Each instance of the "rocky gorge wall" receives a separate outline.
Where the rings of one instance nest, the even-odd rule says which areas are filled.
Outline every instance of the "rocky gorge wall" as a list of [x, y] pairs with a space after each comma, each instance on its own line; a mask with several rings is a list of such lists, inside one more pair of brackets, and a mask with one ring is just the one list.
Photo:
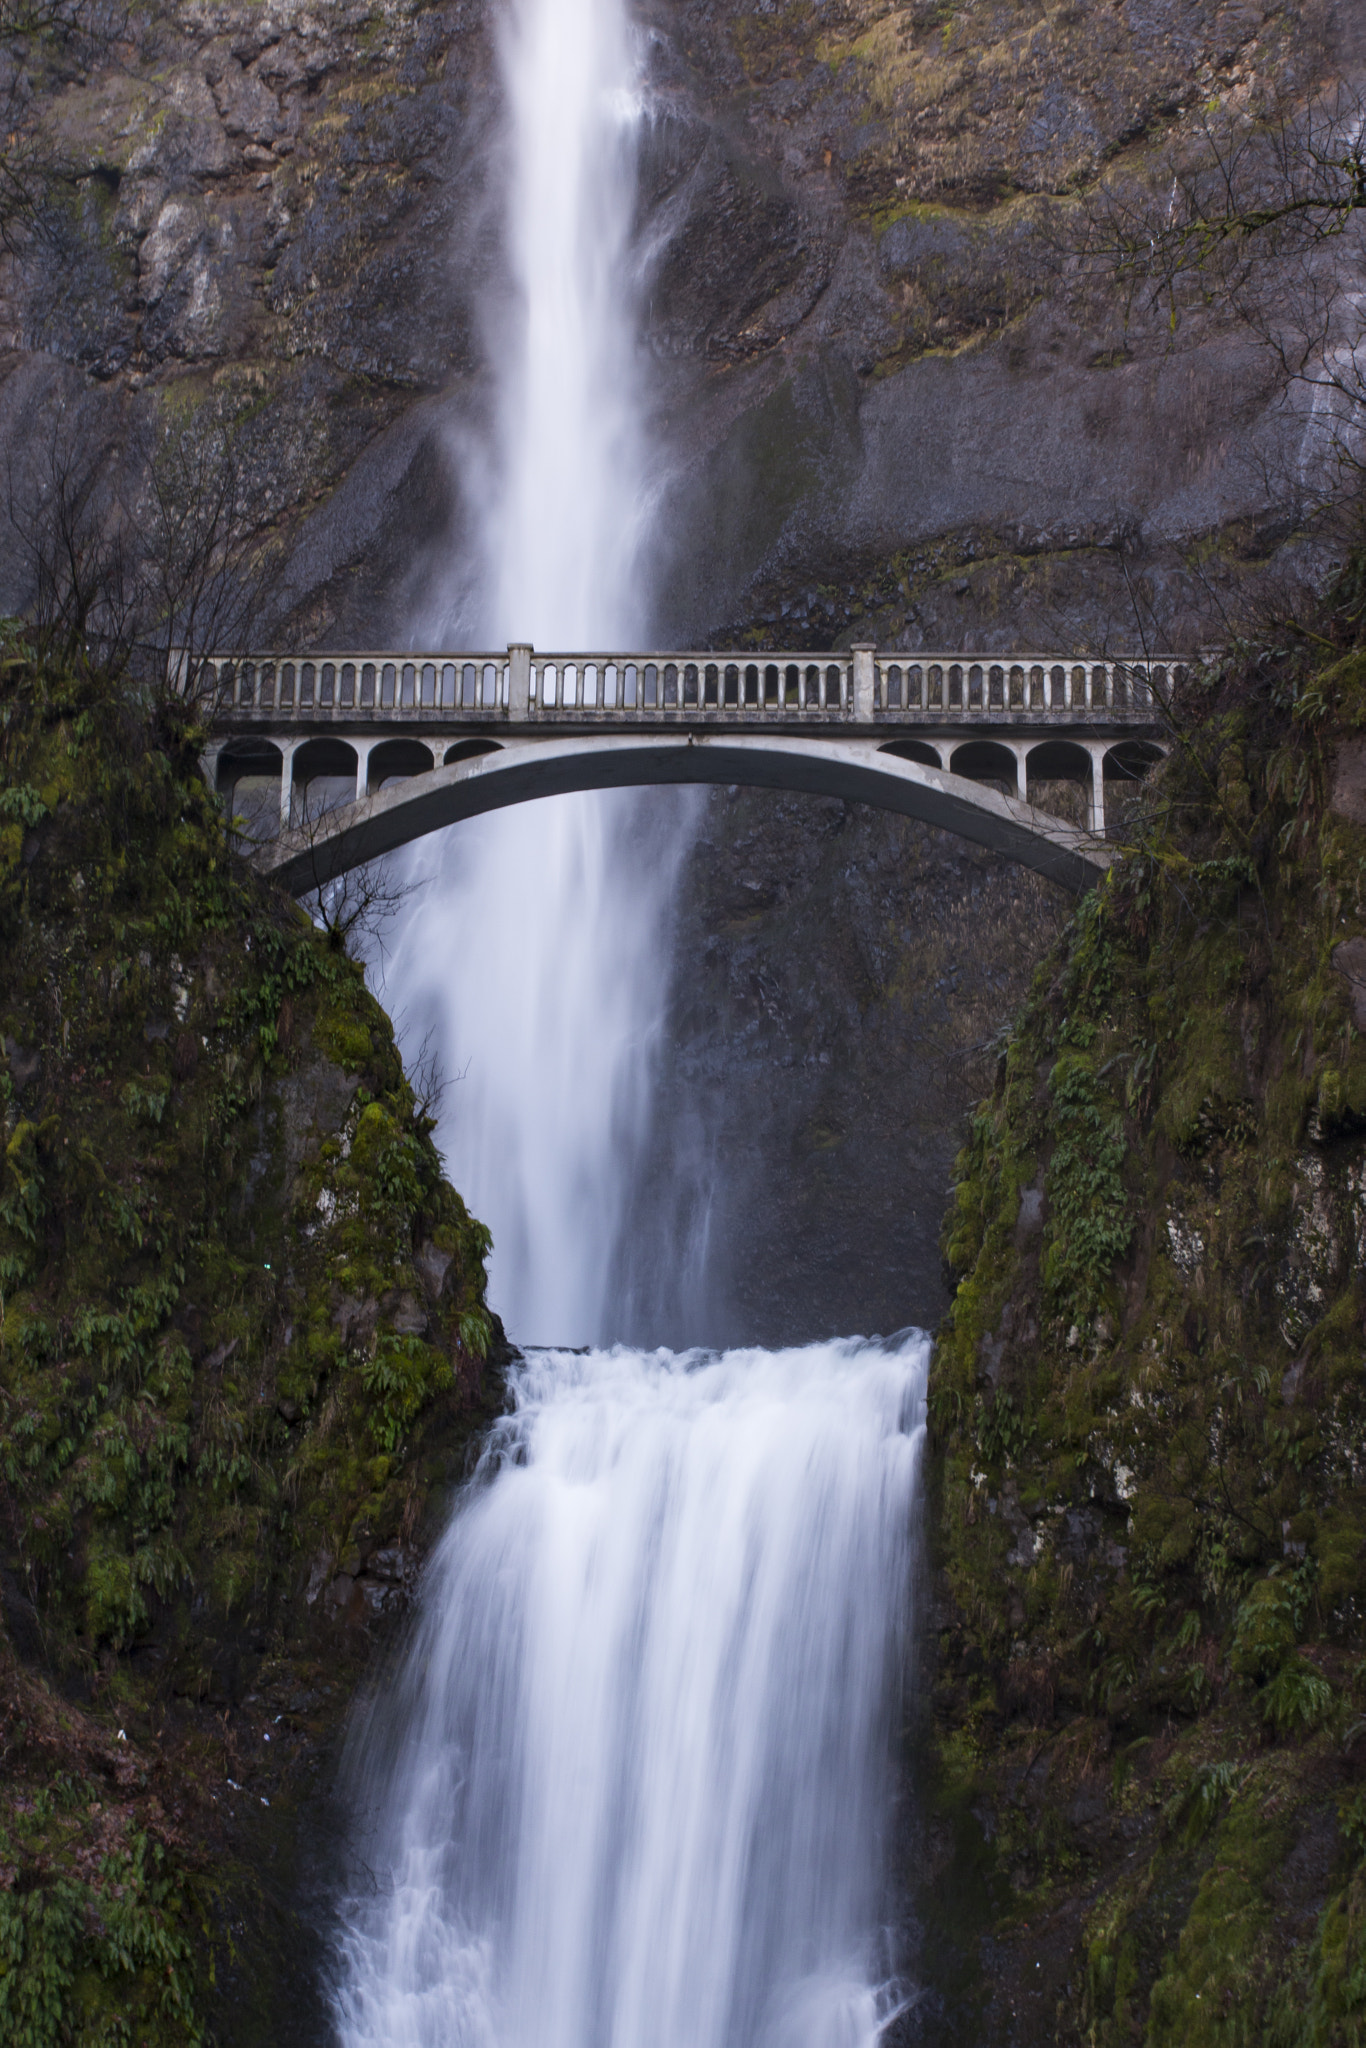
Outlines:
[[501, 1404], [502, 1333], [483, 1303], [487, 1236], [443, 1177], [425, 1106], [405, 1078], [389, 1023], [343, 948], [243, 864], [199, 772], [195, 736], [178, 704], [156, 719], [138, 697], [98, 676], [52, 672], [8, 635], [0, 653], [0, 1505], [0, 2036], [22, 2048], [65, 2042], [318, 2039], [318, 1912], [308, 1906], [300, 1813], [318, 1841], [325, 1763], [357, 1684], [397, 1620], [478, 1435]]
[[1073, 901], [1065, 891], [953, 836], [868, 806], [754, 790], [709, 791], [683, 879], [673, 944], [674, 988], [658, 1062], [650, 1132], [619, 1279], [629, 1333], [637, 1342], [791, 1344], [835, 1335], [936, 1327], [949, 1301], [937, 1234], [964, 1115], [991, 1082], [1001, 1030], [1023, 1001], [1038, 954], [1056, 934]]
[[1183, 708], [1183, 741], [1155, 781], [1136, 843], [1082, 907], [1044, 963], [961, 1154], [944, 1243], [958, 1284], [935, 1358], [931, 1403], [939, 1486], [929, 1742], [934, 1756], [908, 1866], [928, 1989], [905, 2039], [1306, 2048], [1359, 2041], [1366, 2013], [1362, 1885], [1366, 1497], [1362, 1493], [1366, 880], [1360, 569], [1309, 656], [1284, 646], [1229, 666]]
[[[1185, 648], [1211, 637], [1210, 586], [1228, 595], [1275, 558], [1298, 574], [1294, 517], [1268, 480], [1299, 459], [1305, 423], [1277, 402], [1265, 360], [1216, 305], [1176, 338], [1103, 299], [1079, 309], [1039, 208], [1055, 201], [1055, 225], [1104, 168], [1141, 163], [1212, 101], [1235, 106], [1257, 90], [1303, 91], [1362, 62], [1360, 10], [1323, 0], [1307, 10], [1175, 0], [1100, 8], [849, 0], [748, 9], [711, 3], [647, 8], [640, 18], [649, 100], [638, 229], [645, 344], [653, 365], [659, 474], [657, 629], [674, 641], [752, 630], [814, 647], [856, 627], [881, 639], [1007, 644], [1154, 633]], [[0, 432], [22, 494], [37, 487], [53, 434], [119, 454], [137, 421], [206, 417], [232, 425], [254, 513], [281, 544], [282, 572], [268, 623], [319, 643], [439, 632], [468, 521], [450, 456], [455, 437], [479, 434], [487, 405], [488, 310], [500, 291], [492, 13], [479, 5], [154, 4], [122, 12], [70, 3], [17, 11], [0, 42], [0, 93], [13, 136], [0, 268]], [[0, 550], [0, 609], [22, 607], [24, 551]]]

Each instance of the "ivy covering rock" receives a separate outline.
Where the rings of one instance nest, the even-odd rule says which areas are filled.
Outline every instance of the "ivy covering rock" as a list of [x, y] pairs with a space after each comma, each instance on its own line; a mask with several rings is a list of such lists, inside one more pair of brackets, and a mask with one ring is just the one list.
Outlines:
[[501, 1403], [491, 1364], [503, 1339], [484, 1297], [488, 1236], [443, 1177], [429, 1116], [406, 1078], [390, 1024], [343, 947], [243, 862], [198, 768], [198, 735], [184, 707], [145, 701], [127, 682], [38, 660], [14, 628], [0, 642], [0, 1098], [0, 1586], [3, 1590], [0, 1846], [0, 2038], [17, 2044], [199, 2041], [231, 2001], [233, 2040], [272, 2039], [273, 1968], [290, 1968], [288, 1914], [265, 1902], [265, 1870], [293, 1852], [292, 1821], [373, 1646], [405, 1605], [438, 1509], [463, 1474], [469, 1440]]
[[1366, 2036], [1366, 1276], [1366, 1040], [1355, 969], [1366, 948], [1366, 812], [1356, 788], [1366, 749], [1366, 662], [1358, 568], [1317, 635], [1234, 655], [1193, 682], [1129, 845], [1042, 966], [963, 1151], [944, 1243], [958, 1289], [935, 1359], [930, 1402], [940, 1476], [934, 1937], [976, 1987], [946, 2034], [979, 2039], [1317, 2048]]

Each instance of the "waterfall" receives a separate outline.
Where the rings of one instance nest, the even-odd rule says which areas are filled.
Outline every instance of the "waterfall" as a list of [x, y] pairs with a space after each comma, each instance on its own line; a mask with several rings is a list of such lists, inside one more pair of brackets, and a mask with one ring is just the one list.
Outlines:
[[396, 1689], [354, 1731], [351, 1762], [370, 1886], [357, 1889], [344, 1926], [335, 2013], [346, 2048], [870, 2048], [896, 2003], [876, 1941], [880, 1827], [889, 1809], [889, 1735], [900, 1667], [909, 1539], [923, 1432], [927, 1340], [910, 1332], [884, 1343], [850, 1339], [779, 1353], [534, 1353], [513, 1376], [514, 1409], [491, 1438], [478, 1477], [429, 1567], [418, 1628]]
[[[699, 808], [696, 792], [623, 792], [553, 798], [461, 825], [414, 852], [407, 873], [419, 886], [393, 938], [384, 979], [411, 1030], [432, 1030], [451, 1078], [437, 1134], [456, 1184], [492, 1232], [491, 1296], [518, 1342], [595, 1343], [624, 1333], [611, 1288], [638, 1151], [645, 1135], [652, 1063], [668, 997], [672, 887]], [[642, 537], [649, 491], [631, 242], [641, 90], [636, 50], [621, 0], [512, 0], [498, 39], [507, 113], [505, 146], [507, 290], [494, 294], [485, 318], [497, 408], [491, 447], [461, 449], [463, 491], [481, 542], [473, 591], [422, 627], [492, 646], [528, 639], [549, 651], [639, 646], [648, 622]]]
[[[357, 1872], [340, 1911], [331, 2000], [345, 2048], [871, 2048], [897, 2002], [878, 1919], [928, 1345], [909, 1332], [886, 1342], [850, 1338], [781, 1353], [531, 1350], [510, 1374], [511, 1405], [424, 1576], [412, 1633], [392, 1677], [351, 1728], [344, 1778], [356, 1824]], [[516, 1340], [587, 1346], [648, 1322], [652, 1266], [685, 1264], [687, 1228], [651, 1229], [626, 1213], [649, 1121], [651, 1066], [667, 1002], [672, 884], [696, 814], [691, 792], [537, 802], [455, 829], [422, 856], [427, 875], [394, 946], [387, 975], [410, 1022], [430, 1024], [455, 1076], [438, 1131], [455, 1181], [494, 1233], [493, 1294]], [[511, 0], [500, 45], [508, 115], [506, 244], [513, 291], [490, 325], [499, 421], [487, 461], [466, 455], [465, 490], [484, 532], [479, 628], [487, 642], [524, 637], [571, 652], [639, 644], [645, 626], [639, 541], [647, 475], [631, 286], [630, 228], [637, 91], [624, 0]], [[677, 1159], [655, 1162], [653, 1184], [680, 1187], [673, 1215], [706, 1218]]]

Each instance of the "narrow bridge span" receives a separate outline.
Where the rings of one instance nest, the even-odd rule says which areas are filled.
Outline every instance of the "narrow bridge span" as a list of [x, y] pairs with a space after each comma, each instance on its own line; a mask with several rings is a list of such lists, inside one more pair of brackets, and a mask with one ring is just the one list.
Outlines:
[[[1090, 885], [1107, 865], [1105, 786], [1139, 776], [1166, 751], [1160, 711], [1181, 670], [1172, 660], [882, 652], [864, 645], [844, 653], [550, 654], [515, 645], [499, 654], [358, 653], [311, 657], [213, 658], [194, 680], [213, 712], [204, 769], [257, 842], [257, 863], [300, 893], [438, 827], [494, 808], [568, 790], [679, 782], [747, 783], [856, 798], [923, 819], [993, 848], [1075, 888]], [[1025, 801], [1032, 783], [1080, 782], [1089, 830], [1066, 822]]]

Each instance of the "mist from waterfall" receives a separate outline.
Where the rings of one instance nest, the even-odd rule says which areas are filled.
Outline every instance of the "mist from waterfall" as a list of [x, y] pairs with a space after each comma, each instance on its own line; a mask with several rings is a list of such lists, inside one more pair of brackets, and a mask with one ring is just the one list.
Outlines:
[[[438, 1132], [453, 1180], [493, 1232], [492, 1299], [527, 1353], [508, 1375], [512, 1402], [423, 1577], [411, 1634], [390, 1677], [352, 1726], [343, 1776], [356, 1854], [337, 1926], [330, 1997], [343, 2048], [872, 2048], [899, 1999], [879, 1918], [928, 1351], [921, 1335], [722, 1354], [589, 1346], [650, 1324], [652, 1301], [688, 1302], [679, 1267], [705, 1238], [705, 1142], [652, 1161], [651, 1201], [628, 1214], [651, 1124], [652, 1079], [668, 997], [674, 885], [698, 809], [694, 792], [652, 791], [529, 803], [444, 833], [416, 855], [419, 888], [387, 963], [389, 993], [413, 1032], [431, 1028], [453, 1078]], [[498, 423], [487, 447], [464, 450], [463, 486], [484, 541], [477, 602], [442, 632], [447, 644], [526, 639], [565, 652], [640, 646], [646, 635], [642, 548], [647, 487], [630, 238], [640, 92], [624, 0], [510, 0], [499, 44], [506, 99], [507, 255], [514, 290], [488, 310]]]
[[[454, 1180], [494, 1235], [490, 1294], [516, 1341], [582, 1344], [624, 1334], [615, 1290], [629, 1188], [647, 1131], [652, 1066], [669, 990], [672, 891], [699, 807], [695, 792], [614, 792], [550, 798], [462, 825], [417, 849], [408, 872], [420, 885], [392, 940], [385, 984], [412, 1037], [431, 1031], [451, 1079], [437, 1134]], [[462, 488], [478, 548], [459, 585], [465, 596], [436, 623], [446, 644], [500, 646], [515, 638], [562, 651], [638, 647], [649, 627], [644, 544], [649, 484], [631, 233], [642, 88], [636, 44], [620, 0], [514, 0], [499, 25], [508, 278], [486, 306], [486, 340], [497, 400], [491, 442], [461, 444]]]
[[364, 1873], [345, 1918], [335, 2011], [345, 2048], [871, 2048], [899, 2001], [878, 1929], [883, 1831], [892, 1808], [889, 1739], [901, 1670], [908, 1556], [923, 1435], [928, 1340], [907, 1332], [887, 1343], [848, 1339], [785, 1352], [533, 1354], [513, 1375], [514, 1411], [493, 1434], [479, 1476], [428, 1569], [419, 1625], [396, 1689], [353, 1733], [350, 1759]]

